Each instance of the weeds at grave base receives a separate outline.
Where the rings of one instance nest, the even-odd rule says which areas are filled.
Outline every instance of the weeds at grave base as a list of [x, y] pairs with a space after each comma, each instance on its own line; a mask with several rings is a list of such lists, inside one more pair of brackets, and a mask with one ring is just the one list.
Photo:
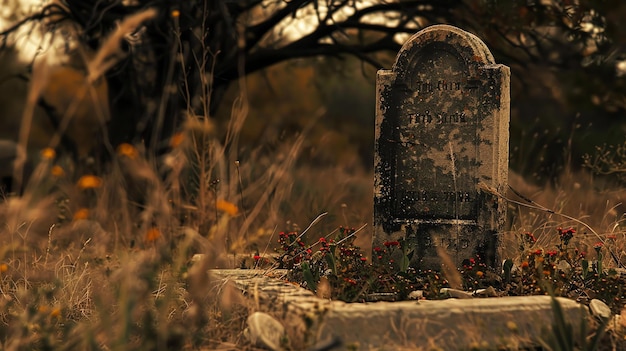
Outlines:
[[[403, 251], [404, 243], [400, 241], [384, 242], [383, 247], [373, 247], [373, 262], [369, 262], [360, 248], [353, 244], [355, 230], [340, 227], [333, 238], [323, 237], [313, 244], [307, 244], [297, 232], [281, 232], [278, 241], [280, 245], [277, 267], [291, 270], [291, 279], [314, 291], [322, 278], [331, 283], [332, 298], [350, 302], [366, 301], [369, 294], [384, 293], [394, 293], [396, 301], [406, 299], [410, 293], [420, 290], [422, 298], [437, 299], [446, 297], [440, 292], [442, 287], [451, 287], [442, 273], [430, 270], [422, 271], [393, 261], [395, 251], [403, 252], [404, 257], [409, 253]], [[511, 259], [506, 259], [500, 272], [488, 267], [478, 256], [465, 259], [458, 273], [462, 278], [462, 288], [467, 291], [475, 292], [481, 289], [494, 289], [498, 296], [544, 295], [551, 291], [557, 296], [565, 296], [585, 303], [594, 298], [602, 300], [610, 306], [614, 313], [619, 313], [626, 300], [626, 280], [615, 268], [604, 269], [606, 249], [602, 243], [596, 243], [593, 252], [586, 253], [570, 244], [577, 231], [573, 228], [558, 228], [555, 233], [561, 242], [551, 249], [536, 246], [537, 240], [531, 232], [519, 234], [519, 248], [521, 261], [515, 262]], [[268, 261], [259, 255], [254, 256], [255, 261]]]
[[[593, 231], [593, 237], [598, 237], [602, 240], [589, 245], [589, 236], [585, 232], [592, 229], [587, 225], [583, 225], [583, 233], [578, 233], [574, 227], [554, 227], [552, 233], [542, 233], [541, 242], [532, 232], [526, 231], [517, 234], [517, 257], [504, 259], [501, 269], [489, 268], [478, 256], [466, 259], [456, 273], [462, 280], [462, 289], [478, 297], [544, 295], [567, 297], [587, 305], [593, 299], [601, 300], [608, 305], [614, 315], [622, 314], [626, 303], [626, 275], [623, 270], [624, 232], [614, 230], [621, 225], [616, 222], [611, 233], [601, 235]], [[309, 244], [301, 233], [294, 231], [280, 233], [278, 255], [276, 267], [289, 269], [289, 279], [314, 292], [319, 296], [351, 302], [386, 300], [404, 300], [408, 298], [431, 299], [448, 298], [445, 288], [450, 288], [450, 281], [445, 272], [423, 271], [409, 267], [405, 242], [399, 241], [387, 241], [380, 247], [373, 247], [371, 263], [354, 243], [356, 229], [341, 228]], [[585, 320], [581, 331], [573, 331], [563, 318], [558, 302], [553, 301], [554, 333], [546, 336], [544, 347], [551, 350], [588, 350], [609, 349], [607, 343], [613, 345], [613, 349], [626, 346], [623, 327], [611, 326], [607, 319], [598, 321], [592, 329]], [[256, 254], [255, 261], [269, 263], [268, 259]], [[401, 252], [402, 262], [394, 262], [395, 252]], [[585, 338], [591, 332], [592, 338]], [[581, 224], [577, 219], [572, 223]]]

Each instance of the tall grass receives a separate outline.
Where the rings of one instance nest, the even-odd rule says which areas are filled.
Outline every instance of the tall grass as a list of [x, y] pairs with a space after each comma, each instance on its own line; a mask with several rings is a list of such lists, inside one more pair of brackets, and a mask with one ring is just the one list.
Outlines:
[[578, 231], [571, 243], [582, 252], [591, 252], [596, 243], [601, 242], [613, 255], [605, 255], [606, 267], [623, 267], [626, 263], [626, 191], [619, 187], [597, 181], [592, 174], [583, 170], [578, 172], [565, 172], [555, 184], [547, 184], [542, 187], [528, 183], [519, 175], [512, 173], [509, 182], [513, 190], [506, 196], [514, 201], [509, 203], [509, 222], [511, 230], [504, 235], [501, 249], [505, 257], [513, 258], [517, 255], [515, 251], [519, 246], [519, 234], [530, 231], [537, 240], [537, 247], [555, 247], [559, 240], [557, 228], [574, 228]]
[[[166, 153], [155, 158], [142, 144], [106, 145], [113, 157], [105, 172], [94, 174], [68, 156], [54, 152], [61, 136], [76, 118], [76, 106], [88, 102], [99, 111], [96, 126], [103, 131], [108, 115], [107, 103], [98, 92], [103, 74], [119, 59], [119, 39], [155, 14], [149, 10], [125, 20], [95, 55], [83, 62], [86, 73], [81, 91], [62, 113], [63, 120], [49, 146], [34, 159], [35, 170], [21, 191], [7, 196], [0, 203], [0, 347], [7, 350], [76, 349], [88, 350], [242, 348], [249, 346], [241, 334], [247, 314], [253, 307], [235, 290], [211, 279], [207, 273], [208, 268], [231, 268], [241, 265], [241, 258], [256, 250], [271, 250], [272, 234], [280, 227], [296, 227], [324, 212], [332, 213], [314, 235], [321, 236], [338, 224], [363, 223], [371, 219], [371, 174], [364, 173], [354, 176], [337, 167], [316, 168], [298, 164], [298, 156], [307, 137], [307, 130], [270, 152], [254, 150], [246, 156], [239, 155], [239, 134], [245, 122], [248, 106], [244, 80], [239, 82], [241, 89], [226, 130], [219, 134], [208, 116], [211, 81], [203, 81], [205, 112], [200, 116], [188, 111], [185, 122], [169, 141]], [[27, 146], [35, 104], [49, 78], [49, 67], [42, 61], [34, 73], [18, 143]], [[15, 165], [15, 178], [20, 179], [26, 160], [21, 158]], [[206, 62], [197, 62], [200, 71], [207, 71]], [[192, 256], [202, 258], [192, 264]]]

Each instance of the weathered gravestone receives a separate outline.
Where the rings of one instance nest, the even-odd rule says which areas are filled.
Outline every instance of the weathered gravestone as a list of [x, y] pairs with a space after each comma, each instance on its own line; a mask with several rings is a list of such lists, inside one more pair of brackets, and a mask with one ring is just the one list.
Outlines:
[[503, 231], [505, 205], [488, 188], [504, 194], [507, 182], [508, 164], [509, 88], [510, 72], [508, 67], [495, 63], [492, 54], [479, 38], [458, 28], [446, 25], [434, 25], [415, 34], [402, 47], [391, 70], [380, 70], [377, 75], [377, 97], [375, 171], [374, 247], [384, 248], [384, 243], [399, 241], [410, 258], [410, 267], [426, 269], [440, 269], [442, 262], [438, 251], [444, 250], [458, 267], [464, 260], [478, 256], [490, 265], [495, 266], [499, 232]]

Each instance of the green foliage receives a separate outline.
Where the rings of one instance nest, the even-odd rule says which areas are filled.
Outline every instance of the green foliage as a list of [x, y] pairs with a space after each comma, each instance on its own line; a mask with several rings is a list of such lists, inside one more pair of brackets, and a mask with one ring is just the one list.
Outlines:
[[406, 273], [409, 268], [410, 260], [409, 256], [412, 252], [408, 244], [405, 240], [404, 240], [400, 242], [401, 252], [402, 252], [400, 266], [400, 272], [405, 273]]
[[593, 331], [593, 337], [588, 338], [589, 333], [592, 332], [588, 325], [588, 321], [585, 315], [585, 307], [581, 306], [580, 323], [580, 330], [575, 331], [572, 325], [566, 321], [564, 312], [558, 300], [552, 295], [551, 303], [553, 318], [552, 328], [550, 333], [543, 331], [547, 334], [542, 341], [543, 346], [551, 351], [595, 351], [600, 349], [600, 343], [606, 331], [608, 320], [601, 320], [598, 325]]
[[511, 280], [511, 273], [514, 263], [512, 262], [514, 261], [509, 258], [507, 259], [506, 259], [503, 265], [504, 281], [505, 283], [509, 283]]
[[319, 276], [316, 280], [315, 278], [308, 263], [309, 262], [302, 262], [301, 265], [304, 281], [306, 285], [310, 290], [315, 291], [317, 290], [317, 283], [319, 280]]

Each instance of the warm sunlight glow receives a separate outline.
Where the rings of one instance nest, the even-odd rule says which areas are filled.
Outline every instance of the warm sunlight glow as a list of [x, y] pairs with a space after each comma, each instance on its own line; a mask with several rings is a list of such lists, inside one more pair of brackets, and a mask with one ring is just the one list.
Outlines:
[[[44, 55], [50, 64], [59, 59], [59, 57], [56, 53], [67, 44], [61, 35], [52, 35], [52, 33], [44, 31], [39, 24], [22, 26], [8, 37], [8, 44], [13, 45], [17, 48], [19, 57], [22, 61], [31, 62], [36, 54]], [[44, 6], [52, 0], [9, 0], [2, 3], [0, 10], [0, 31], [4, 31], [25, 17], [40, 10]]]
[[[272, 37], [266, 38], [265, 45], [269, 46], [280, 43], [295, 41], [313, 32], [320, 23], [331, 25], [336, 22], [345, 21], [357, 11], [371, 6], [381, 2], [376, 0], [365, 0], [361, 1], [357, 1], [344, 5], [333, 13], [332, 16], [327, 16], [330, 8], [323, 2], [317, 2], [317, 8], [312, 4], [303, 7], [296, 11], [296, 15], [286, 17], [281, 23], [276, 26]], [[390, 27], [397, 26], [400, 22], [400, 14], [387, 13], [384, 17], [380, 12], [373, 12], [362, 17], [359, 22], [370, 24], [384, 25]], [[272, 1], [268, 0], [263, 3], [261, 16], [255, 16], [258, 21], [262, 21], [277, 10], [285, 6], [285, 2]], [[395, 38], [400, 44], [407, 40], [410, 34], [406, 33], [398, 33]], [[422, 25], [417, 18], [405, 25], [408, 27], [413, 27], [418, 28]], [[322, 38], [321, 40], [325, 42], [330, 42], [331, 38]], [[345, 38], [334, 38], [340, 40]]]

